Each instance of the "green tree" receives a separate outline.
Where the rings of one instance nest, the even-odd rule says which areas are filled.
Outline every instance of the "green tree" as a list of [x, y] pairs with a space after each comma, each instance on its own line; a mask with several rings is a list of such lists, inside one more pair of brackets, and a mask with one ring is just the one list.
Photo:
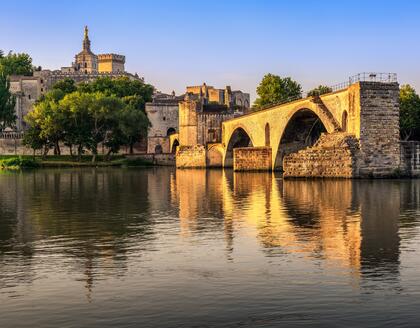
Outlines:
[[7, 127], [13, 127], [15, 123], [16, 119], [15, 110], [15, 97], [11, 94], [10, 89], [10, 83], [8, 79], [4, 73], [0, 72], [0, 131], [3, 131]]
[[307, 94], [308, 97], [315, 96], [319, 96], [328, 93], [332, 92], [332, 88], [323, 85], [319, 85], [319, 86], [309, 91]]
[[147, 117], [143, 112], [138, 110], [130, 105], [126, 105], [121, 112], [119, 116], [119, 126], [123, 134], [126, 138], [125, 144], [128, 144], [130, 148], [130, 154], [134, 153], [133, 152], [133, 147], [136, 142], [141, 138], [146, 138], [148, 129], [150, 127], [150, 123]]
[[72, 147], [73, 145], [77, 146], [77, 151], [79, 162], [80, 160], [85, 148], [88, 148], [90, 144], [90, 135], [91, 121], [88, 109], [94, 100], [93, 96], [90, 94], [77, 91], [67, 95], [58, 103], [63, 112], [64, 122], [63, 120], [64, 132], [63, 141], [69, 146], [72, 154]]
[[302, 91], [300, 84], [293, 80], [289, 77], [282, 78], [279, 76], [271, 74], [266, 74], [257, 88], [258, 97], [253, 105], [258, 108], [282, 102], [288, 99], [293, 98], [297, 98], [301, 97]]
[[29, 112], [25, 119], [33, 133], [39, 130], [39, 140], [43, 140], [47, 151], [50, 147], [54, 148], [54, 154], [59, 155], [61, 154], [59, 143], [63, 138], [64, 134], [63, 118], [63, 114], [60, 108], [57, 100], [48, 96], [45, 99], [35, 104], [33, 110]]
[[6, 76], [15, 75], [27, 75], [29, 76], [33, 74], [32, 58], [28, 54], [24, 53], [20, 53], [16, 54], [10, 51], [7, 55], [0, 58], [0, 69]]
[[65, 79], [59, 81], [54, 84], [52, 88], [54, 90], [61, 90], [64, 94], [68, 94], [76, 91], [77, 89], [77, 87], [74, 80], [69, 78], [65, 78]]
[[23, 140], [23, 144], [33, 149], [33, 153], [35, 157], [35, 155], [36, 151], [44, 148], [44, 156], [46, 155], [46, 150], [48, 149], [43, 147], [45, 147], [47, 143], [47, 140], [42, 138], [41, 135], [41, 130], [40, 126], [31, 122], [29, 122], [29, 117], [28, 119], [28, 123], [29, 127], [25, 132]]
[[124, 105], [121, 99], [115, 96], [107, 96], [98, 92], [90, 95], [95, 98], [93, 100], [88, 108], [88, 112], [90, 117], [91, 126], [90, 127], [90, 132], [89, 148], [93, 155], [92, 162], [95, 162], [98, 151], [98, 144], [106, 141], [106, 138], [108, 131], [112, 130], [115, 125], [118, 124], [118, 114], [123, 109]]
[[127, 77], [112, 78], [108, 77], [103, 77], [89, 83], [83, 83], [78, 86], [78, 91], [92, 93], [99, 92], [109, 96], [113, 95], [124, 100], [125, 103], [133, 105], [136, 108], [143, 111], [145, 110], [145, 103], [151, 101], [154, 90], [154, 87], [139, 80], [131, 80]]
[[400, 132], [402, 140], [415, 139], [419, 139], [420, 135], [420, 97], [416, 92], [414, 88], [407, 84], [400, 87]]

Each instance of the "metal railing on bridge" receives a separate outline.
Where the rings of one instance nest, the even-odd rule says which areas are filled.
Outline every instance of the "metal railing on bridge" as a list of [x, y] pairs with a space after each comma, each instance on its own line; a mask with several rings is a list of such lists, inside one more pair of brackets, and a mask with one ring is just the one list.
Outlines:
[[367, 72], [363, 72], [349, 77], [347, 81], [340, 83], [334, 85], [329, 87], [333, 92], [348, 88], [351, 85], [358, 82], [374, 82], [389, 83], [393, 83], [397, 82], [397, 73], [387, 73]]
[[[336, 84], [328, 87], [332, 92], [343, 90], [347, 88], [351, 85], [358, 82], [370, 82], [389, 83], [393, 83], [397, 82], [397, 73], [389, 73], [367, 72], [363, 72], [349, 77], [347, 81]], [[299, 95], [287, 98], [281, 101], [274, 104], [267, 105], [255, 110], [260, 110], [267, 109], [278, 106], [283, 104], [302, 99], [308, 98], [308, 93], [311, 91], [304, 91]]]

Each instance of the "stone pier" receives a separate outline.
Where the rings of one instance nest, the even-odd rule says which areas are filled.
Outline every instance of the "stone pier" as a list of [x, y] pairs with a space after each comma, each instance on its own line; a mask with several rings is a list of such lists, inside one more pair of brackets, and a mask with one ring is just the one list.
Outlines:
[[270, 171], [272, 166], [271, 159], [272, 156], [270, 147], [246, 147], [242, 148], [234, 148], [233, 169], [236, 171]]

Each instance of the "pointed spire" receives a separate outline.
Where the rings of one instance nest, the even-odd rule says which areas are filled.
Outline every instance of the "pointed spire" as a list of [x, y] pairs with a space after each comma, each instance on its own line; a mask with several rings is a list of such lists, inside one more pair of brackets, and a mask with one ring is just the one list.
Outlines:
[[85, 25], [84, 32], [83, 49], [84, 51], [91, 52], [90, 47], [90, 41], [88, 35], [88, 27], [86, 26]]

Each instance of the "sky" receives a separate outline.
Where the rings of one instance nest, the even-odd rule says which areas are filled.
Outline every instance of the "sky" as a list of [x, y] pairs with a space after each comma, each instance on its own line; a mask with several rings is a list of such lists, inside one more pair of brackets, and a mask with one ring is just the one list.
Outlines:
[[182, 93], [187, 85], [209, 84], [223, 89], [225, 85], [250, 93], [255, 100], [256, 88], [265, 73], [289, 76], [301, 83], [305, 91], [320, 84], [331, 85], [345, 81], [350, 76], [360, 72], [396, 72], [401, 84], [410, 83], [420, 92], [420, 1], [414, 0], [314, 1], [227, 0], [195, 1], [189, 0], [170, 1], [160, 0], [59, 0], [0, 0], [0, 48], [4, 51], [25, 52], [30, 54], [35, 65], [48, 69], [58, 69], [63, 66], [69, 66], [74, 59], [74, 55], [81, 50], [84, 26], [88, 25], [92, 51], [96, 53], [118, 53], [126, 56], [126, 70], [132, 73], [136, 72], [160, 91]]

